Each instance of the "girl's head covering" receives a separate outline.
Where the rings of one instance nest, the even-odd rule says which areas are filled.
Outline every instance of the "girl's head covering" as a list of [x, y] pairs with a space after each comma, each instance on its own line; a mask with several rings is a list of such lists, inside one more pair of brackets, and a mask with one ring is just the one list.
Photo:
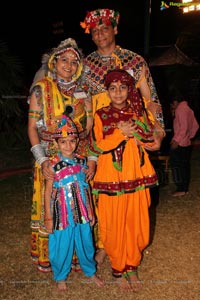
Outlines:
[[63, 137], [64, 138], [69, 136], [73, 136], [78, 138], [78, 131], [75, 124], [69, 116], [63, 115], [61, 120], [59, 124], [58, 123], [58, 128], [56, 132], [53, 135], [52, 133], [52, 138], [54, 139]]
[[85, 29], [85, 33], [90, 33], [90, 29], [93, 29], [95, 26], [100, 25], [104, 23], [107, 25], [111, 25], [115, 28], [118, 24], [120, 16], [119, 12], [109, 9], [98, 9], [96, 10], [87, 12], [87, 14], [83, 22], [80, 22], [81, 27], [84, 29]]
[[132, 76], [126, 71], [121, 69], [117, 69], [109, 71], [108, 72], [105, 76], [104, 86], [105, 85], [107, 89], [111, 83], [114, 82], [121, 81], [121, 83], [125, 84], [130, 87], [134, 85], [134, 80]]
[[107, 71], [109, 72], [105, 75], [104, 84], [107, 89], [108, 89], [111, 83], [114, 82], [120, 81], [122, 84], [126, 84], [129, 88], [128, 97], [128, 99], [135, 112], [137, 116], [141, 116], [143, 112], [143, 102], [141, 97], [138, 91], [135, 86], [135, 82], [133, 77], [126, 71], [122, 69], [113, 69], [115, 70]]
[[76, 73], [74, 77], [73, 76], [73, 80], [76, 80], [80, 75], [82, 71], [83, 67], [82, 61], [83, 57], [82, 50], [78, 48], [77, 44], [75, 40], [71, 38], [68, 38], [63, 41], [55, 48], [53, 48], [49, 56], [48, 63], [48, 67], [50, 71], [50, 72], [55, 73], [55, 63], [57, 59], [62, 54], [68, 51], [72, 51], [76, 56], [78, 64], [78, 68]]

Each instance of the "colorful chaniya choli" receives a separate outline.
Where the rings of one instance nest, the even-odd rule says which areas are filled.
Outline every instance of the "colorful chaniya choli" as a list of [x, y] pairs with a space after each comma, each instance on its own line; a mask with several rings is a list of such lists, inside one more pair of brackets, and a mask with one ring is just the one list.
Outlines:
[[[83, 156], [88, 155], [86, 151], [88, 142], [85, 137], [86, 127], [86, 121], [87, 117], [84, 102], [87, 96], [87, 92], [79, 81], [65, 84], [62, 82], [57, 83], [48, 77], [36, 83], [38, 84], [32, 89], [36, 94], [38, 100], [41, 104], [42, 110], [40, 118], [37, 122], [37, 126], [42, 145], [45, 150], [47, 156], [51, 160], [53, 160], [56, 154], [55, 147], [51, 139], [51, 132], [56, 132], [63, 113], [67, 108], [76, 125], [81, 136], [77, 152]], [[45, 272], [51, 271], [48, 255], [48, 234], [46, 231], [44, 224], [44, 178], [42, 174], [40, 165], [36, 162], [34, 168], [34, 184], [32, 204], [31, 223], [32, 234], [31, 245], [31, 256], [40, 271]]]
[[89, 189], [89, 185], [86, 183], [84, 170], [86, 167], [86, 160], [82, 157], [78, 155], [74, 155], [73, 159], [63, 157], [60, 155], [56, 158], [57, 162], [53, 166], [55, 172], [55, 176], [53, 186], [53, 191], [51, 201], [51, 209], [53, 217], [54, 225], [54, 230], [62, 230], [69, 226], [73, 227], [77, 224], [85, 224], [89, 222], [92, 218], [91, 208], [90, 204], [91, 202]]

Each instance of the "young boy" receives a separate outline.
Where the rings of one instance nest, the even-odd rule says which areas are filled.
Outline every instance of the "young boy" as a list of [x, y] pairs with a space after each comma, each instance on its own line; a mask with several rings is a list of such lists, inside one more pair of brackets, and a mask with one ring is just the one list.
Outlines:
[[59, 153], [52, 163], [55, 174], [54, 180], [46, 180], [45, 195], [45, 226], [49, 233], [49, 257], [52, 268], [54, 278], [57, 284], [59, 290], [66, 290], [66, 285], [65, 281], [71, 269], [72, 258], [75, 249], [77, 254], [81, 267], [85, 275], [91, 278], [99, 287], [103, 287], [103, 282], [96, 275], [96, 263], [94, 259], [94, 249], [91, 228], [94, 224], [94, 218], [89, 187], [85, 179], [86, 162], [85, 158], [75, 153], [78, 143], [78, 132], [75, 125], [69, 117], [63, 116], [57, 132], [52, 135]]
[[100, 236], [107, 254], [110, 260], [112, 269], [112, 274], [118, 281], [120, 289], [137, 291], [141, 288], [141, 284], [137, 276], [137, 268], [140, 264], [142, 257], [142, 252], [149, 242], [149, 216], [148, 212], [150, 204], [150, 197], [149, 188], [158, 184], [156, 173], [145, 150], [146, 144], [149, 147], [154, 143], [155, 127], [149, 120], [147, 115], [144, 110], [142, 101], [137, 91], [134, 87], [133, 77], [123, 70], [115, 69], [107, 73], [105, 80], [108, 95], [112, 101], [109, 106], [97, 110], [95, 115], [93, 131], [91, 135], [90, 152], [94, 155], [98, 155], [98, 163], [93, 185], [93, 194], [98, 195], [98, 217], [100, 232]]

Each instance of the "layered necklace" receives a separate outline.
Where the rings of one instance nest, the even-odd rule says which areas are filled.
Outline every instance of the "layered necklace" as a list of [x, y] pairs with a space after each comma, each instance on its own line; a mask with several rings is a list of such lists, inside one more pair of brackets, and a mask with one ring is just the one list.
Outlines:
[[73, 81], [67, 82], [62, 79], [58, 79], [57, 83], [58, 87], [61, 92], [62, 93], [66, 96], [72, 96], [73, 93], [76, 87], [76, 82], [72, 80]]

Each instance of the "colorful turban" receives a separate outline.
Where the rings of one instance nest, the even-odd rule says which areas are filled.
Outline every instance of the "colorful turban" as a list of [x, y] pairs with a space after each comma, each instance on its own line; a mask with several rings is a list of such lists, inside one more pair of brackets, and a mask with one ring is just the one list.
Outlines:
[[130, 103], [134, 110], [134, 111], [138, 117], [141, 116], [142, 116], [143, 110], [143, 102], [141, 97], [138, 91], [135, 86], [135, 82], [133, 77], [126, 71], [122, 69], [113, 69], [115, 70], [108, 71], [108, 72], [105, 77], [104, 82], [105, 87], [108, 89], [108, 88], [112, 82], [116, 82], [119, 81], [123, 84], [126, 84], [129, 88], [128, 96], [128, 100], [130, 100]]
[[84, 29], [85, 29], [85, 33], [90, 33], [90, 29], [94, 28], [95, 26], [100, 25], [104, 23], [107, 25], [112, 25], [113, 27], [117, 26], [119, 21], [120, 15], [118, 11], [116, 11], [109, 9], [98, 9], [93, 11], [87, 12], [84, 22], [80, 22], [81, 27]]
[[63, 138], [70, 136], [78, 137], [78, 131], [75, 124], [74, 123], [71, 119], [71, 118], [65, 115], [63, 115], [61, 120], [59, 124], [58, 123], [58, 128], [57, 130], [52, 136], [53, 139], [58, 138], [64, 137]]

